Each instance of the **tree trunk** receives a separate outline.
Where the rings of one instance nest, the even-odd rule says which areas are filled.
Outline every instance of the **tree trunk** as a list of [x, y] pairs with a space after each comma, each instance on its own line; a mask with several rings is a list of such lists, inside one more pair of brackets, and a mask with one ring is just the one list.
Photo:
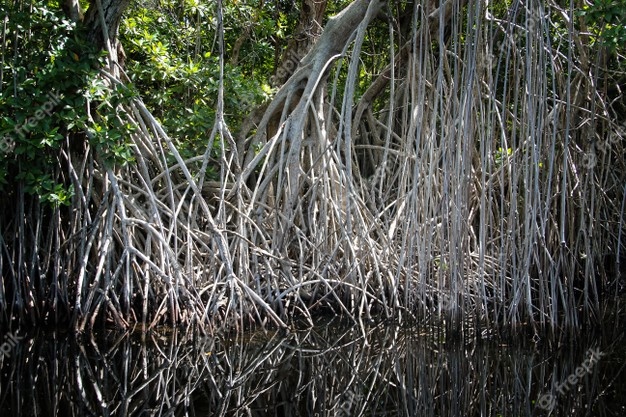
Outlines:
[[[282, 86], [293, 74], [302, 58], [306, 56], [320, 36], [322, 32], [322, 21], [326, 7], [327, 1], [306, 0], [302, 0], [302, 7], [299, 24], [282, 57], [281, 64], [277, 70], [271, 81], [274, 86]], [[269, 121], [266, 134], [268, 138], [274, 136], [278, 130], [280, 123], [281, 114], [277, 113]], [[293, 100], [294, 103], [300, 100], [300, 96], [296, 94]]]
[[64, 0], [61, 6], [64, 12], [68, 18], [75, 22], [82, 22], [84, 17], [84, 11], [81, 6], [78, 0]]
[[92, 0], [84, 19], [84, 25], [90, 29], [89, 36], [96, 46], [103, 48], [107, 47], [107, 43], [114, 43], [117, 39], [118, 32], [122, 14], [129, 5], [130, 0]]
[[[256, 136], [252, 139], [252, 143], [259, 143], [264, 137], [268, 140], [277, 132], [280, 125], [283, 121], [280, 117], [285, 114], [289, 114], [299, 103], [304, 104], [300, 99], [302, 93], [308, 89], [312, 92], [323, 85], [319, 80], [329, 69], [330, 61], [336, 59], [350, 39], [355, 30], [365, 17], [370, 1], [366, 0], [356, 0], [345, 9], [337, 15], [331, 18], [316, 42], [318, 35], [311, 37], [307, 41], [293, 42], [287, 51], [273, 81], [277, 85], [283, 85], [261, 119], [258, 127]], [[308, 28], [314, 28], [322, 19], [317, 15], [324, 12], [321, 8], [323, 2], [319, 2], [304, 0], [306, 4], [310, 3], [309, 11], [313, 11], [309, 17], [302, 19], [300, 27], [302, 34], [306, 33]], [[238, 150], [244, 165], [249, 164], [254, 157], [254, 152], [247, 152], [251, 147], [245, 136], [252, 127], [253, 123], [249, 123], [247, 130], [242, 130], [238, 136]], [[372, 6], [376, 13], [383, 7], [384, 1], [376, 0]], [[305, 50], [309, 50], [304, 56], [298, 55]], [[288, 80], [284, 84], [280, 81], [284, 79]]]
[[131, 0], [91, 0], [88, 8], [86, 12], [81, 7], [79, 0], [62, 0], [61, 7], [68, 18], [75, 22], [83, 24], [88, 30], [88, 40], [99, 48], [106, 50], [109, 54], [109, 69], [114, 75], [119, 76], [118, 67], [124, 67], [125, 54], [122, 45], [117, 39], [122, 15], [129, 5]]
[[318, 1], [314, 0], [302, 0], [302, 7], [300, 15], [299, 23], [282, 56], [280, 64], [274, 76], [271, 81], [274, 85], [279, 86], [283, 85], [295, 70], [298, 63], [310, 50], [322, 33], [322, 21], [327, 4], [327, 0]]

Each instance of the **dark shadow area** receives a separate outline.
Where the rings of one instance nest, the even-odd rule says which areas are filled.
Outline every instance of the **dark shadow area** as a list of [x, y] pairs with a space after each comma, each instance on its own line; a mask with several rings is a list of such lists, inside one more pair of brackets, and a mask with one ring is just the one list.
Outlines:
[[549, 414], [559, 416], [626, 416], [624, 359], [626, 355], [622, 321], [612, 317], [607, 326], [566, 342], [552, 343], [520, 337], [504, 341], [485, 338], [478, 334], [466, 340], [451, 339], [442, 328], [421, 325], [401, 326], [385, 323], [360, 328], [333, 319], [314, 328], [284, 332], [257, 332], [230, 337], [205, 337], [162, 330], [148, 335], [109, 332], [78, 340], [71, 334], [41, 333], [35, 335], [5, 334], [1, 357], [0, 416], [375, 416], [544, 416]]

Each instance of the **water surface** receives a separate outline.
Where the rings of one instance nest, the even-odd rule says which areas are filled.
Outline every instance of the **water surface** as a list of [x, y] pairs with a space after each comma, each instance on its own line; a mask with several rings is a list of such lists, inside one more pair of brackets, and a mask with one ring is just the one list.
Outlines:
[[291, 332], [258, 331], [232, 337], [204, 336], [164, 330], [149, 334], [105, 332], [78, 339], [73, 335], [50, 331], [28, 335], [12, 334], [17, 340], [1, 358], [0, 416], [409, 416], [626, 416], [626, 382], [623, 368], [626, 356], [623, 334], [617, 330], [591, 333], [560, 342], [529, 339], [525, 336], [506, 342], [480, 334], [469, 337], [452, 337], [439, 328], [420, 326], [402, 326], [386, 323], [361, 327], [352, 323], [330, 320], [310, 329], [295, 330]]

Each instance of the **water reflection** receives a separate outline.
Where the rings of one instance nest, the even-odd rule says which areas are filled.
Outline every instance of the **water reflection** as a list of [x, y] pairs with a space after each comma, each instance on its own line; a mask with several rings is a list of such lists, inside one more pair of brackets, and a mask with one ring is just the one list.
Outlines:
[[[375, 416], [537, 416], [550, 414], [560, 416], [626, 416], [624, 405], [623, 340], [615, 336], [610, 343], [602, 343], [592, 338], [578, 339], [558, 347], [539, 348], [533, 344], [516, 343], [504, 344], [490, 341], [452, 342], [436, 329], [421, 327], [406, 328], [382, 324], [363, 328], [331, 322], [318, 328], [295, 331], [289, 334], [258, 332], [232, 339], [162, 332], [143, 337], [131, 334], [121, 335], [113, 332], [82, 340], [58, 333], [42, 334], [22, 340], [1, 356], [0, 416], [11, 416]], [[597, 348], [602, 354], [583, 375], [580, 369], [589, 355], [588, 348]]]

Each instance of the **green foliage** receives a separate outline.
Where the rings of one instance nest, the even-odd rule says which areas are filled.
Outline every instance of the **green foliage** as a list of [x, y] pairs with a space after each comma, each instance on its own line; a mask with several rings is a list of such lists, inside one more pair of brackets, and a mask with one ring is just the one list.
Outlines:
[[586, 23], [592, 26], [593, 30], [598, 36], [601, 43], [614, 51], [619, 50], [623, 50], [626, 43], [626, 3], [622, 0], [594, 0], [593, 5], [585, 5], [584, 10], [579, 13], [584, 16]]
[[501, 167], [504, 163], [506, 161], [510, 159], [512, 155], [512, 148], [502, 149], [504, 148], [499, 147], [495, 153], [494, 157], [494, 161], [497, 168]]
[[[56, 184], [60, 179], [59, 152], [63, 146], [81, 150], [86, 141], [106, 164], [113, 165], [132, 162], [132, 154], [129, 139], [134, 127], [118, 116], [120, 107], [141, 91], [144, 101], [178, 144], [181, 153], [185, 158], [204, 153], [208, 146], [216, 156], [220, 153], [220, 140], [207, 143], [215, 121], [220, 72], [215, 5], [197, 0], [165, 1], [148, 0], [144, 2], [132, 2], [122, 23], [120, 37], [127, 55], [126, 66], [133, 83], [129, 89], [106, 84], [98, 72], [105, 56], [85, 42], [82, 30], [64, 16], [58, 1], [33, 2], [32, 7], [18, 8], [0, 4], [0, 14], [8, 16], [7, 33], [11, 34], [3, 47], [4, 73], [0, 93], [0, 188], [15, 180], [22, 182], [25, 190], [54, 205], [65, 204], [71, 197], [70, 184]], [[256, 2], [242, 0], [224, 3], [225, 47], [224, 85], [224, 113], [229, 127], [235, 131], [253, 108], [271, 98], [274, 91], [268, 84], [280, 56], [300, 18], [297, 3], [291, 0], [276, 1], [260, 9]]]
[[[204, 153], [209, 145], [214, 153], [219, 154], [219, 143], [207, 143], [215, 121], [219, 83], [219, 53], [216, 42], [216, 19], [214, 6], [202, 5], [194, 0], [187, 0], [182, 8], [177, 1], [163, 1], [156, 4], [133, 4], [123, 24], [120, 36], [127, 55], [127, 71], [136, 87], [142, 92], [144, 100], [172, 137], [178, 141], [182, 155], [188, 157]], [[265, 80], [269, 80], [271, 48], [266, 39], [259, 42], [244, 42], [239, 53], [239, 59], [236, 64], [226, 63], [224, 70], [224, 113], [230, 127], [235, 129], [252, 108], [268, 99], [270, 90]], [[226, 5], [225, 15], [227, 59], [231, 58], [232, 48], [239, 37], [250, 31], [255, 36], [262, 36], [258, 32], [269, 34], [274, 27], [274, 21], [259, 18], [253, 6], [241, 2], [236, 6]], [[249, 21], [247, 28], [241, 26], [242, 18]]]
[[18, 10], [0, 5], [0, 14], [8, 16], [7, 33], [12, 34], [5, 44], [3, 72], [12, 76], [4, 77], [0, 97], [0, 136], [5, 146], [0, 151], [0, 187], [5, 187], [15, 180], [22, 182], [25, 191], [54, 206], [69, 204], [73, 191], [70, 185], [56, 182], [61, 170], [58, 157], [61, 147], [66, 144], [81, 149], [80, 142], [88, 140], [105, 162], [112, 164], [125, 163], [132, 160], [127, 137], [133, 128], [117, 119], [115, 109], [133, 96], [131, 92], [105, 84], [99, 76], [98, 68], [104, 55], [84, 41], [84, 33], [72, 22], [66, 19], [53, 2], [32, 5], [32, 9]]

